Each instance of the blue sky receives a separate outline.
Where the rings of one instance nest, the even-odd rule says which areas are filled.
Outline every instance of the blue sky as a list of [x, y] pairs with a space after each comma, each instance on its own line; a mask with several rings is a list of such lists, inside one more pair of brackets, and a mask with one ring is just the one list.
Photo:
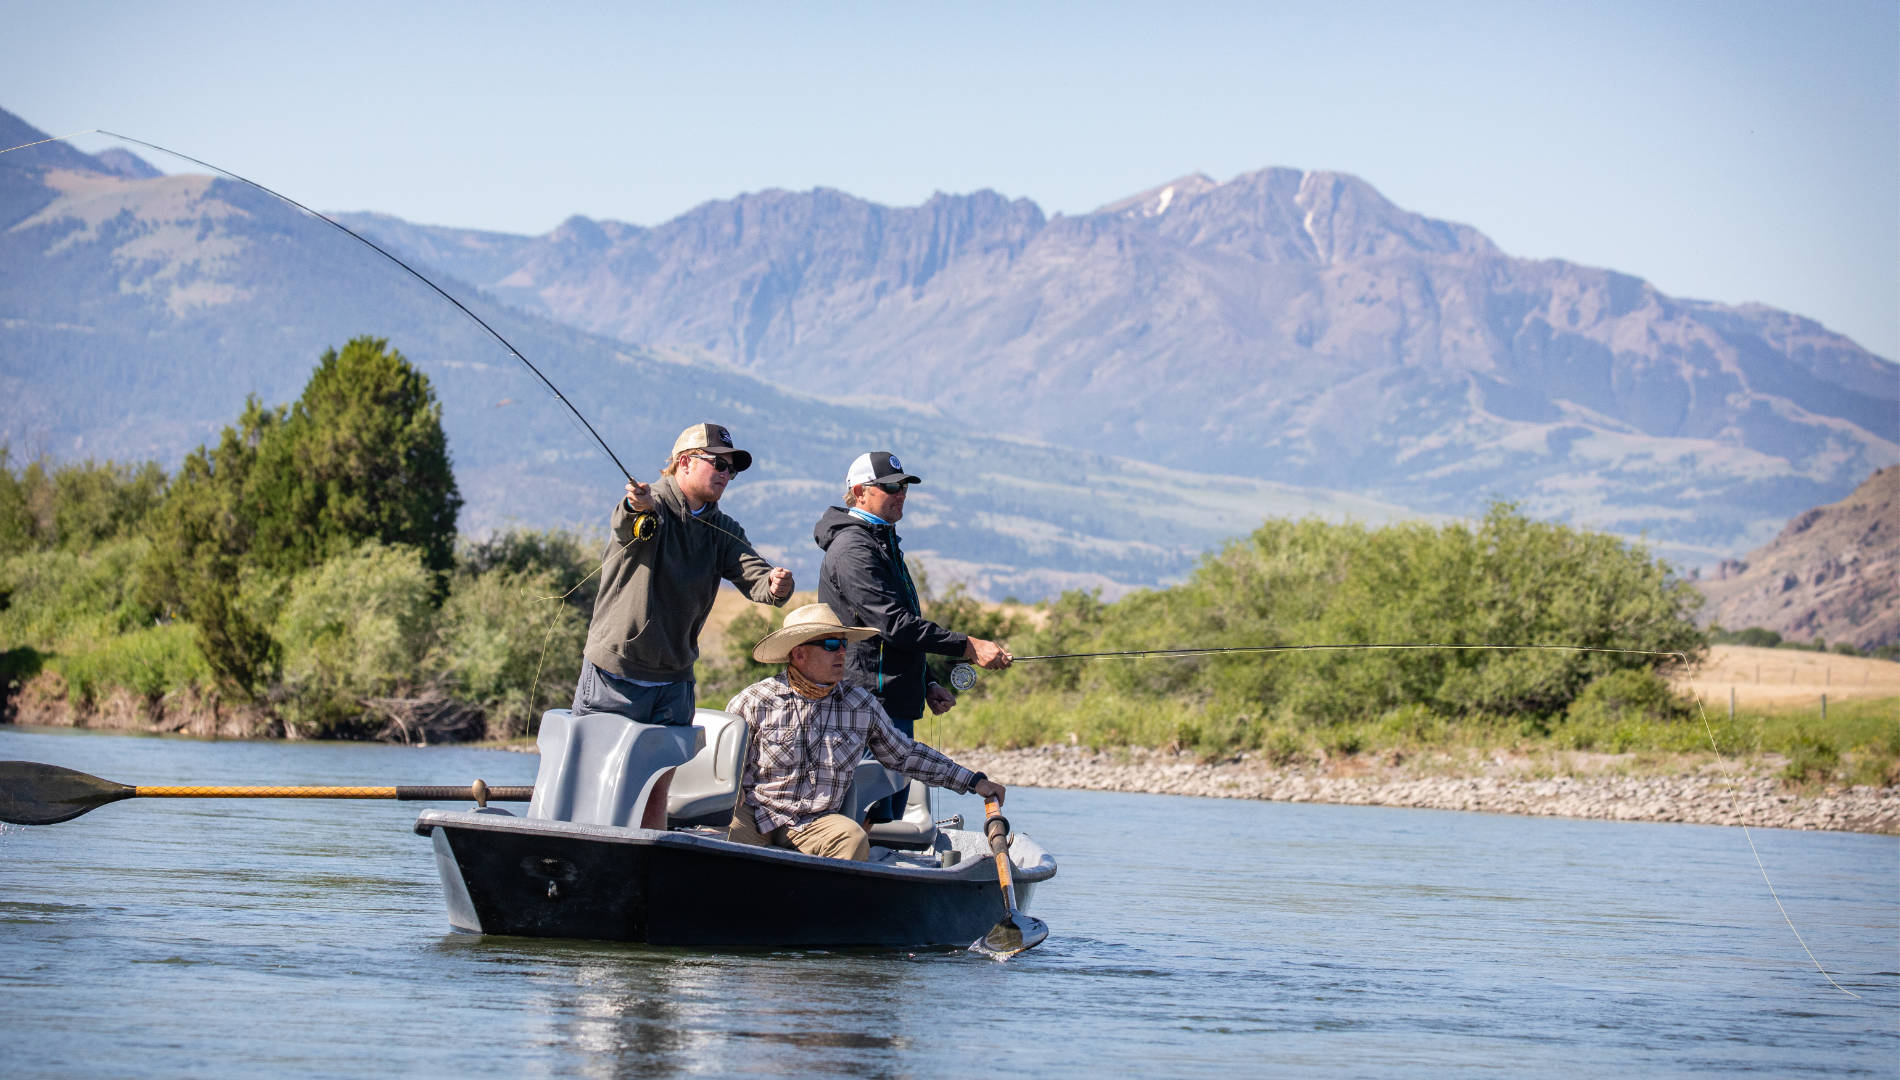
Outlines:
[[104, 3], [0, 0], [11, 48], [0, 70], [0, 105], [54, 135], [87, 128], [113, 129], [203, 158], [325, 210], [380, 210], [417, 221], [538, 234], [573, 213], [653, 225], [706, 200], [764, 188], [832, 187], [894, 206], [987, 187], [1074, 214], [1194, 170], [1222, 180], [1269, 165], [1354, 172], [1407, 209], [1476, 226], [1513, 255], [1559, 258], [1639, 274], [1675, 296], [1771, 304], [1818, 319], [1889, 359], [1900, 356], [1900, 4], [1890, 1], [1613, 3], [1045, 4], [369, 4]]

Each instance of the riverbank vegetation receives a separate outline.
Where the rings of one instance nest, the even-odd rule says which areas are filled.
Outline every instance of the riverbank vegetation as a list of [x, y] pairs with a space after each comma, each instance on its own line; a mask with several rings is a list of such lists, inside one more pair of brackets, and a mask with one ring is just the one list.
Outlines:
[[[1009, 641], [1018, 656], [1266, 645], [1290, 646], [1285, 652], [1030, 661], [1003, 673], [986, 673], [954, 711], [925, 728], [950, 746], [1014, 748], [1056, 744], [1096, 749], [1143, 746], [1189, 752], [1206, 761], [1254, 756], [1287, 767], [1361, 756], [1414, 757], [1428, 749], [1545, 754], [1565, 752], [1678, 756], [1778, 754], [1789, 760], [1784, 779], [1801, 783], [1900, 784], [1900, 732], [1894, 699], [1741, 709], [1732, 715], [1683, 695], [1670, 682], [1700, 661], [1707, 643], [1692, 621], [1700, 597], [1642, 549], [1612, 538], [1528, 519], [1502, 504], [1476, 524], [1365, 526], [1273, 521], [1209, 557], [1185, 584], [1105, 603], [1087, 593], [1069, 593], [1029, 618], [982, 608], [954, 591], [934, 606], [948, 624]], [[1370, 643], [1456, 647], [1380, 650], [1302, 647]], [[1556, 649], [1497, 649], [1497, 645], [1551, 645]]]
[[[579, 669], [601, 542], [569, 533], [519, 530], [475, 540], [455, 533], [459, 499], [430, 383], [383, 341], [364, 337], [325, 353], [298, 401], [280, 407], [249, 401], [236, 422], [168, 477], [156, 464], [14, 462], [0, 447], [0, 678], [13, 708], [26, 685], [82, 717], [114, 699], [150, 708], [194, 702], [242, 706], [258, 719], [255, 733], [303, 737], [503, 739], [531, 734], [541, 709], [564, 703]], [[926, 599], [931, 618], [982, 637], [1008, 640], [1017, 656], [1273, 646], [1284, 651], [1033, 661], [982, 678], [947, 717], [926, 719], [924, 734], [953, 747], [1156, 747], [1215, 761], [1246, 757], [1291, 766], [1371, 755], [1413, 758], [1427, 748], [1552, 753], [1784, 755], [1792, 784], [1900, 781], [1900, 731], [1893, 699], [1837, 703], [1830, 712], [1792, 706], [1707, 710], [1669, 682], [1707, 648], [1693, 587], [1639, 547], [1612, 537], [1534, 520], [1500, 504], [1478, 522], [1381, 526], [1276, 520], [1208, 555], [1186, 582], [1109, 601], [1078, 591], [1037, 606], [980, 604], [956, 586]], [[748, 649], [785, 611], [747, 606], [700, 662], [699, 699], [714, 706], [770, 669], [751, 663]]]
[[117, 694], [156, 704], [186, 698], [248, 706], [268, 732], [311, 737], [478, 736], [526, 731], [531, 725], [529, 688], [546, 652], [545, 682], [574, 682], [592, 593], [584, 582], [593, 566], [592, 546], [569, 534], [516, 531], [477, 542], [458, 541], [455, 522], [460, 503], [430, 382], [383, 340], [360, 338], [324, 354], [298, 401], [270, 408], [253, 399], [217, 442], [196, 449], [170, 478], [155, 464], [11, 462], [0, 448], [0, 670], [11, 697], [33, 678], [81, 714]]

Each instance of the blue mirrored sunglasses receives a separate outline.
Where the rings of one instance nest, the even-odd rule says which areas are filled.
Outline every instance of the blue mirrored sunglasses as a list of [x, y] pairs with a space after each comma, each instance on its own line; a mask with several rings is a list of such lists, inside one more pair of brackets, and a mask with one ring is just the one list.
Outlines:
[[847, 643], [846, 639], [838, 638], [826, 638], [812, 643], [820, 646], [825, 652], [835, 652], [844, 648]]

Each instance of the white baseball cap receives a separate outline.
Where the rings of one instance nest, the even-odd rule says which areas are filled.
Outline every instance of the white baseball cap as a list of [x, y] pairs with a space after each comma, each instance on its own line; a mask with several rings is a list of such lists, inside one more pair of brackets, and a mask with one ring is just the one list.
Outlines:
[[862, 484], [883, 483], [917, 484], [922, 482], [919, 477], [906, 473], [897, 456], [885, 451], [876, 451], [859, 455], [852, 463], [847, 472], [846, 489]]

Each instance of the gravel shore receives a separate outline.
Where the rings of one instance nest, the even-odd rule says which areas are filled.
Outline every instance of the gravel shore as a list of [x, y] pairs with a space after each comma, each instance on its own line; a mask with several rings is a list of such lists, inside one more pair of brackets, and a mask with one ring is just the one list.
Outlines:
[[1629, 775], [1616, 771], [1616, 759], [1600, 758], [1589, 763], [1595, 771], [1544, 776], [1531, 760], [1499, 758], [1450, 766], [1444, 761], [1406, 766], [1349, 759], [1332, 766], [1276, 766], [1255, 758], [1204, 765], [1192, 756], [1145, 750], [1095, 752], [1073, 747], [1043, 747], [1011, 751], [978, 749], [953, 752], [960, 764], [984, 771], [1005, 785], [1305, 802], [1423, 808], [1631, 821], [1650, 821], [1859, 832], [1900, 835], [1900, 787], [1860, 787], [1803, 793], [1786, 787], [1773, 775], [1778, 763], [1706, 765], [1677, 775]]

